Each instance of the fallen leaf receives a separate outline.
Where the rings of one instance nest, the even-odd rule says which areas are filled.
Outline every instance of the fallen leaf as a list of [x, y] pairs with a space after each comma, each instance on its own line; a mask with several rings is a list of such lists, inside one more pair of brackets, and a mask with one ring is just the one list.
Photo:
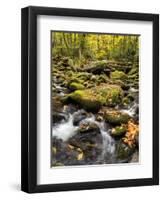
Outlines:
[[52, 150], [55, 155], [57, 151], [56, 147], [52, 147]]
[[78, 160], [82, 160], [83, 158], [83, 152], [82, 152], [78, 154], [77, 159]]

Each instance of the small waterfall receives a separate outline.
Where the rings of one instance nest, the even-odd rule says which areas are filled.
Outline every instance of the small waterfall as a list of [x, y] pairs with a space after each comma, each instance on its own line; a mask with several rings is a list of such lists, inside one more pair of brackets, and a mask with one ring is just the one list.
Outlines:
[[[93, 114], [89, 114], [91, 115], [85, 119], [82, 120], [79, 125], [82, 123], [87, 122], [92, 122], [97, 124], [100, 129], [103, 141], [102, 151], [102, 155], [100, 155], [99, 160], [105, 161], [105, 157], [107, 162], [107, 163], [112, 161], [114, 156], [115, 148], [115, 142], [114, 140], [109, 133], [107, 128], [105, 122], [99, 122], [95, 120], [95, 116]], [[74, 115], [79, 114], [82, 110], [77, 110], [79, 111], [72, 113], [74, 114], [70, 114], [68, 121], [64, 122], [61, 123], [53, 127], [52, 134], [52, 136], [62, 140], [65, 141], [66, 141], [77, 133], [78, 126], [74, 126], [73, 123]]]
[[103, 137], [103, 147], [102, 158], [105, 162], [105, 158], [107, 157], [107, 161], [108, 163], [108, 159], [111, 163], [114, 157], [115, 147], [115, 142], [113, 138], [112, 138], [108, 132], [102, 130], [101, 133]]
[[92, 122], [97, 124], [100, 129], [101, 134], [103, 139], [102, 155], [100, 156], [99, 160], [103, 160], [104, 162], [106, 155], [107, 157], [107, 161], [108, 163], [108, 158], [109, 156], [109, 160], [111, 163], [114, 158], [115, 146], [115, 142], [113, 138], [111, 136], [107, 127], [106, 126], [105, 122], [99, 122], [95, 120], [95, 116], [92, 114], [90, 117], [83, 120], [85, 122]]
[[137, 93], [138, 91], [138, 89], [136, 89], [132, 87], [128, 90], [133, 93]]
[[138, 107], [138, 103], [136, 102], [134, 102], [133, 105], [132, 104], [129, 108], [125, 109], [122, 109], [122, 111], [128, 114], [132, 117], [134, 116]]
[[121, 110], [125, 112], [128, 114], [132, 117], [137, 113], [138, 105], [138, 89], [136, 89], [132, 87], [129, 89], [129, 93], [130, 92], [134, 94], [136, 94], [136, 96], [135, 101], [126, 109]]
[[58, 138], [58, 139], [62, 139], [63, 141], [67, 141], [68, 139], [76, 134], [76, 131], [78, 127], [73, 125], [73, 115], [70, 114], [68, 121], [61, 123], [56, 126], [53, 127], [52, 132], [52, 136]]
[[106, 126], [105, 122], [96, 122], [100, 128], [101, 134], [102, 134], [103, 142], [103, 147], [102, 154], [100, 160], [102, 160], [105, 164], [105, 159], [107, 163], [110, 162], [111, 164], [114, 158], [115, 146], [115, 142], [113, 138], [111, 137], [110, 133], [110, 129], [106, 128]]

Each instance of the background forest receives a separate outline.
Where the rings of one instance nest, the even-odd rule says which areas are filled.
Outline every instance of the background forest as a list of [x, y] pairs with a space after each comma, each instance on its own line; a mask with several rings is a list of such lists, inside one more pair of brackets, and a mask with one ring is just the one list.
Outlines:
[[138, 36], [116, 35], [93, 34], [73, 33], [67, 33], [53, 32], [52, 35], [52, 54], [53, 56], [58, 55], [63, 56], [67, 56], [72, 59], [73, 63], [74, 66], [78, 65], [77, 66], [85, 64], [91, 60], [112, 60], [121, 61], [138, 62], [139, 56], [138, 58], [139, 50]]
[[139, 71], [139, 36], [133, 35], [120, 35], [98, 34], [76, 33], [52, 32], [51, 38], [52, 66], [52, 132], [51, 167], [59, 166], [76, 165], [88, 165], [121, 163], [138, 162], [139, 160]]

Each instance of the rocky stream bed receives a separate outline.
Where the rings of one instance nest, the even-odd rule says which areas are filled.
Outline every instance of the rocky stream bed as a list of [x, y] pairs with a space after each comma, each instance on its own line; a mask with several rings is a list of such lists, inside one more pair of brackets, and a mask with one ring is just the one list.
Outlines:
[[61, 166], [109, 164], [134, 162], [138, 162], [139, 158], [139, 121], [138, 82], [138, 63], [132, 63], [116, 62], [106, 60], [93, 62], [88, 66], [74, 68], [71, 64], [70, 60], [66, 57], [62, 58], [58, 56], [52, 60], [52, 138], [51, 161], [51, 167]]

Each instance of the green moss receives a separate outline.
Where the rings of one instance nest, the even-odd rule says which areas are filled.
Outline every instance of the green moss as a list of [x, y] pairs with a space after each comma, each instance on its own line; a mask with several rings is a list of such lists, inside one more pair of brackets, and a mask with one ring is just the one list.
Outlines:
[[[65, 79], [67, 83], [68, 88], [72, 83], [75, 84], [73, 83], [78, 83], [82, 85], [87, 81], [90, 79], [91, 75], [91, 74], [86, 73], [82, 72], [78, 72], [70, 71], [69, 72], [65, 74]], [[81, 87], [79, 88], [76, 89], [82, 89]], [[75, 87], [76, 88], [76, 84]]]
[[130, 116], [128, 114], [121, 111], [108, 109], [105, 113], [105, 116], [104, 117], [106, 121], [110, 123], [115, 125], [126, 124], [130, 118]]
[[89, 93], [88, 93], [83, 90], [76, 90], [76, 91], [70, 94], [69, 97], [73, 100], [79, 104], [84, 108], [88, 110], [97, 110], [99, 109], [101, 104], [100, 105], [100, 101], [96, 100], [98, 99], [91, 98]]
[[116, 137], [117, 136], [121, 136], [125, 134], [127, 130], [126, 126], [124, 125], [120, 125], [122, 126], [117, 126], [114, 128], [112, 128], [111, 135]]
[[133, 75], [128, 75], [128, 79], [138, 79], [138, 74], [131, 74]]
[[80, 90], [84, 89], [84, 86], [80, 83], [72, 82], [71, 84], [70, 82], [69, 88], [74, 91], [75, 90]]
[[129, 75], [138, 74], [139, 69], [138, 66], [134, 66], [133, 69], [132, 67], [128, 74]]
[[130, 104], [131, 102], [130, 98], [126, 97], [124, 97], [122, 101], [123, 105], [125, 105], [125, 106]]
[[93, 63], [94, 68], [95, 67], [98, 67], [103, 69], [107, 67], [108, 63], [106, 60], [100, 60], [102, 61], [97, 61]]
[[127, 79], [127, 75], [123, 72], [121, 71], [117, 71], [117, 70], [113, 72], [111, 72], [111, 76], [110, 74], [111, 78], [111, 79], [116, 80], [123, 80]]
[[124, 144], [122, 140], [121, 139], [117, 145], [117, 149], [116, 154], [117, 152], [117, 158], [121, 160], [126, 160], [127, 159], [128, 160], [131, 156], [133, 153], [135, 149], [134, 147], [129, 147], [128, 145]]
[[123, 91], [120, 87], [116, 85], [111, 85], [103, 84], [99, 86], [96, 86], [98, 87], [82, 90], [77, 90], [69, 95], [70, 99], [71, 99], [78, 103], [83, 107], [87, 109], [93, 109], [97, 110], [101, 107], [100, 106], [106, 105], [104, 106], [113, 106], [121, 103], [123, 96]]
[[106, 74], [103, 74], [99, 75], [99, 80], [102, 82], [106, 83], [108, 80], [108, 76]]

